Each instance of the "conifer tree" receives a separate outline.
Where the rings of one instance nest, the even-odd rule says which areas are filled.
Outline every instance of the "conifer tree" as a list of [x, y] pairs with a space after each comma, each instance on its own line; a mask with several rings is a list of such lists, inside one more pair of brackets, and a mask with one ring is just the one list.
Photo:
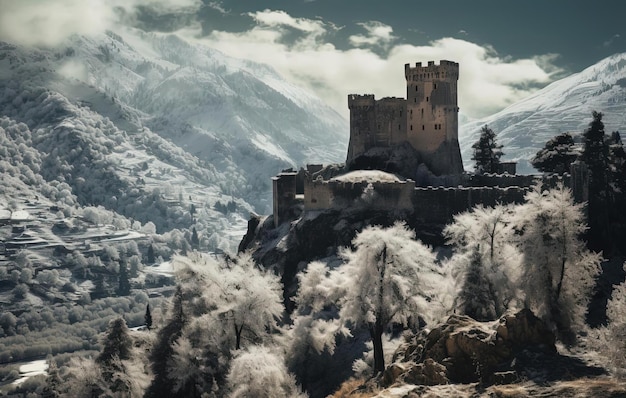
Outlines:
[[150, 306], [149, 302], [146, 307], [145, 317], [145, 324], [147, 329], [150, 330], [151, 330], [152, 326], [152, 319], [150, 307]]
[[593, 118], [583, 135], [583, 151], [580, 158], [586, 163], [590, 171], [589, 194], [589, 205], [588, 209], [589, 217], [589, 241], [592, 248], [600, 249], [605, 247], [608, 241], [609, 207], [611, 203], [611, 193], [609, 187], [609, 164], [608, 160], [609, 154], [609, 147], [605, 136], [604, 125], [602, 121], [603, 113], [592, 111]]
[[155, 262], [155, 256], [154, 249], [152, 244], [150, 244], [147, 251], [147, 260], [148, 264], [154, 264]]
[[172, 358], [174, 351], [174, 345], [182, 335], [186, 320], [183, 310], [183, 294], [181, 286], [179, 284], [174, 295], [173, 300], [170, 318], [163, 328], [158, 331], [157, 339], [149, 356], [154, 377], [151, 384], [146, 392], [145, 397], [173, 397], [178, 396], [171, 391], [174, 384], [169, 376], [168, 369], [168, 362]]
[[199, 237], [197, 232], [196, 227], [193, 227], [191, 241], [191, 245], [194, 250], [198, 250], [199, 248]]
[[492, 129], [485, 125], [481, 130], [480, 136], [477, 142], [472, 145], [474, 151], [472, 159], [475, 161], [475, 171], [478, 173], [498, 173], [500, 170], [500, 159], [503, 154], [501, 148], [503, 146], [496, 143], [496, 135]]
[[494, 305], [493, 294], [494, 288], [491, 280], [487, 277], [480, 250], [480, 246], [476, 246], [472, 252], [464, 279], [462, 288], [459, 294], [459, 306], [464, 314], [476, 320], [483, 321], [489, 321], [497, 318], [497, 310]]
[[126, 296], [130, 294], [131, 287], [129, 279], [128, 272], [125, 261], [120, 262], [120, 266], [118, 280], [118, 290], [117, 292], [118, 296]]
[[104, 339], [102, 353], [96, 358], [96, 362], [103, 365], [108, 365], [112, 363], [114, 358], [118, 358], [122, 360], [129, 359], [131, 351], [132, 343], [126, 323], [121, 316], [110, 321], [107, 333]]
[[575, 149], [575, 145], [573, 137], [568, 133], [563, 133], [550, 139], [540, 151], [538, 151], [531, 161], [531, 164], [538, 170], [542, 172], [563, 174], [569, 172], [571, 163], [575, 161], [578, 155]]

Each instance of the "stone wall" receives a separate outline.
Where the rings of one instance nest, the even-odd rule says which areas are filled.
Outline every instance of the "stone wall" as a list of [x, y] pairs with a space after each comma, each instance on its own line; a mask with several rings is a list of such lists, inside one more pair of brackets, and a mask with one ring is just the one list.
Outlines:
[[273, 188], [273, 211], [274, 225], [276, 227], [289, 218], [289, 211], [295, 200], [296, 196], [296, 190], [297, 172], [283, 172], [272, 178]]
[[411, 180], [395, 182], [363, 181], [359, 182], [325, 181], [320, 178], [312, 181], [305, 181], [304, 205], [305, 211], [348, 208], [352, 206], [362, 206], [376, 209], [406, 211], [413, 211], [413, 193], [416, 184]]

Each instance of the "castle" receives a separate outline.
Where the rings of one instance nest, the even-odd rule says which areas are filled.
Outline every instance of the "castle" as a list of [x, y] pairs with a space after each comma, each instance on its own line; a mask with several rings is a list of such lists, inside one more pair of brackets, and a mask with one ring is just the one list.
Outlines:
[[444, 225], [452, 221], [454, 215], [478, 205], [492, 206], [498, 203], [522, 203], [525, 195], [534, 184], [541, 183], [545, 186], [554, 186], [559, 182], [572, 189], [575, 202], [582, 203], [588, 199], [588, 172], [584, 163], [574, 162], [568, 175], [515, 175], [515, 163], [503, 164], [501, 175], [464, 173], [458, 138], [457, 82], [459, 75], [459, 63], [443, 60], [437, 65], [431, 60], [426, 67], [417, 62], [415, 67], [405, 64], [405, 77], [407, 85], [407, 98], [383, 98], [377, 101], [373, 95], [348, 95], [348, 104], [350, 111], [350, 139], [345, 166], [341, 168], [310, 165], [299, 171], [287, 170], [273, 177], [273, 217], [275, 227], [298, 216], [301, 212], [320, 211], [332, 209], [340, 210], [356, 206], [395, 212], [420, 224]]
[[374, 148], [388, 147], [408, 142], [418, 153], [422, 162], [434, 175], [449, 175], [463, 173], [463, 168], [458, 140], [458, 124], [457, 83], [459, 75], [459, 63], [443, 60], [437, 66], [433, 61], [429, 61], [427, 67], [418, 62], [415, 67], [405, 64], [405, 76], [407, 88], [407, 98], [383, 98], [375, 101], [374, 95], [358, 95], [352, 94], [348, 96], [348, 106], [350, 110], [350, 138], [346, 163], [349, 167], [356, 162], [358, 158]]

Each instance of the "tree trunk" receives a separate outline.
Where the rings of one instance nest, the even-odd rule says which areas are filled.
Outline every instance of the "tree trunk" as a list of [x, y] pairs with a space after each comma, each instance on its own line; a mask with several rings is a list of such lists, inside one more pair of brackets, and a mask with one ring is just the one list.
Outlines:
[[370, 335], [373, 343], [374, 355], [374, 376], [384, 371], [385, 367], [382, 341], [383, 327], [377, 319], [375, 324], [371, 325], [369, 328]]
[[236, 340], [236, 345], [235, 349], [238, 350], [242, 347], [240, 347], [241, 341], [241, 335], [243, 328], [243, 324], [242, 326], [238, 328], [236, 323], [234, 324]]

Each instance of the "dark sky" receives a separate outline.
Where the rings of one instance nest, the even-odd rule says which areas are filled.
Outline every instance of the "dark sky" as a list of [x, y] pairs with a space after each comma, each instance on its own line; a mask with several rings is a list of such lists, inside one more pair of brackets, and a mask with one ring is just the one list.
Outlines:
[[482, 45], [492, 45], [501, 56], [522, 58], [545, 54], [558, 54], [555, 64], [570, 72], [577, 72], [611, 54], [626, 51], [626, 0], [614, 0], [587, 1], [579, 0], [536, 0], [516, 1], [494, 0], [402, 1], [396, 0], [374, 1], [322, 0], [311, 1], [293, 0], [276, 0], [259, 2], [254, 0], [221, 1], [221, 6], [230, 13], [225, 15], [209, 7], [202, 10], [202, 22], [206, 32], [213, 29], [233, 32], [246, 30], [253, 24], [252, 18], [242, 14], [268, 9], [285, 11], [292, 16], [312, 19], [317, 17], [342, 27], [331, 40], [339, 48], [349, 47], [347, 38], [358, 31], [358, 22], [375, 20], [391, 26], [399, 41], [415, 45], [421, 45], [443, 37], [455, 37]]

